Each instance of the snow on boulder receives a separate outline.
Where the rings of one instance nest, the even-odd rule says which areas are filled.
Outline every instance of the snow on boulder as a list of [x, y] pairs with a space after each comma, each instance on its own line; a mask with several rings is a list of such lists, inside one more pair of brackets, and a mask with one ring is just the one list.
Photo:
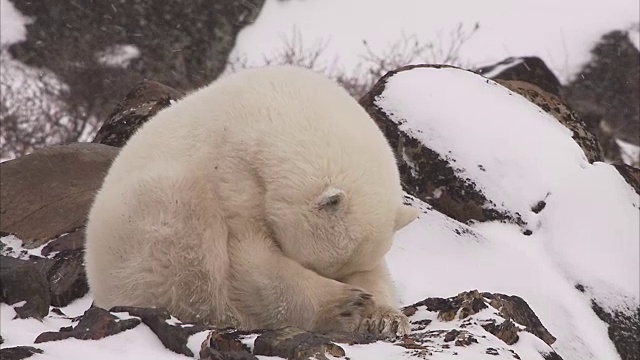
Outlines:
[[[385, 75], [361, 102], [384, 131], [397, 154], [405, 190], [419, 199], [411, 199], [423, 212], [419, 219], [400, 232], [387, 258], [404, 304], [408, 304], [430, 296], [447, 296], [471, 289], [517, 295], [524, 298], [557, 340], [552, 347], [565, 359], [632, 359], [633, 342], [638, 343], [638, 310], [640, 306], [639, 241], [640, 237], [639, 196], [614, 167], [600, 162], [589, 163], [583, 151], [572, 138], [572, 133], [552, 116], [528, 100], [493, 81], [471, 72], [450, 66], [408, 66]], [[605, 319], [621, 313], [627, 323], [619, 325]]]

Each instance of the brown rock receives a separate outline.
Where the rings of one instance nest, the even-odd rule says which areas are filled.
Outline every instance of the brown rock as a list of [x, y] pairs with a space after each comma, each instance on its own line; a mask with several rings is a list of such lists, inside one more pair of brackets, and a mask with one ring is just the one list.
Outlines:
[[526, 330], [532, 333], [549, 345], [553, 344], [557, 340], [543, 325], [535, 313], [523, 299], [517, 296], [512, 296], [496, 293], [483, 293], [482, 295], [486, 298], [490, 299], [490, 305], [499, 311], [500, 314], [505, 318], [514, 320], [517, 323], [526, 327]]
[[254, 354], [259, 355], [283, 357], [292, 360], [299, 360], [315, 358], [321, 360], [327, 360], [329, 355], [336, 357], [345, 357], [344, 349], [332, 342], [329, 337], [304, 331], [296, 328], [287, 327], [277, 330], [273, 330], [267, 331], [258, 337], [254, 343]]
[[57, 332], [46, 332], [41, 334], [36, 338], [35, 343], [63, 340], [69, 338], [74, 338], [82, 340], [88, 340], [86, 339], [96, 340], [122, 332], [135, 327], [140, 323], [140, 319], [128, 319], [122, 320], [111, 314], [105, 310], [97, 307], [92, 307], [86, 311], [77, 325], [73, 328], [69, 330]]
[[[454, 297], [446, 298], [428, 298], [404, 308], [403, 311], [410, 316], [416, 313], [420, 307], [425, 307], [429, 311], [438, 313], [438, 318], [443, 321], [462, 320], [491, 306], [497, 310], [499, 315], [506, 320], [500, 323], [492, 322], [482, 325], [484, 329], [510, 345], [518, 341], [520, 328], [515, 323], [524, 326], [525, 330], [535, 335], [549, 345], [555, 342], [556, 338], [544, 327], [537, 316], [524, 300], [520, 297], [488, 292], [480, 293], [476, 290], [461, 293]], [[443, 336], [445, 342], [455, 341], [457, 346], [465, 346], [478, 341], [466, 331], [461, 329], [452, 329], [451, 331], [441, 334], [429, 332], [438, 336]], [[418, 321], [411, 321], [414, 328], [419, 325]], [[459, 328], [465, 328], [464, 321]], [[409, 334], [410, 337], [419, 336], [416, 334]], [[419, 330], [425, 329], [428, 323]]]
[[100, 144], [76, 143], [66, 145], [54, 146], [39, 150], [20, 158], [0, 163], [0, 230], [15, 235], [24, 241], [24, 246], [28, 248], [37, 247], [62, 234], [73, 232], [83, 226], [94, 195], [98, 189], [112, 161], [117, 154], [118, 149]]
[[376, 103], [376, 99], [385, 91], [386, 81], [397, 73], [421, 67], [444, 68], [455, 68], [447, 65], [410, 65], [389, 72], [382, 77], [367, 94], [360, 99], [360, 103], [381, 129], [395, 152], [399, 167], [403, 187], [408, 193], [431, 205], [437, 210], [461, 222], [467, 222], [471, 220], [483, 221], [496, 220], [502, 220], [524, 225], [520, 214], [497, 210], [495, 204], [483, 194], [471, 180], [461, 177], [452, 167], [449, 159], [445, 159], [412, 136], [398, 129], [398, 127]]
[[114, 109], [108, 119], [102, 126], [97, 133], [93, 141], [94, 142], [121, 148], [134, 133], [147, 121], [161, 110], [169, 106], [172, 101], [176, 101], [186, 94], [154, 81], [144, 80], [131, 90], [126, 96]]
[[506, 320], [499, 324], [493, 323], [488, 323], [481, 326], [487, 331], [500, 339], [508, 345], [513, 345], [520, 339], [518, 334], [519, 330], [511, 320]]
[[58, 238], [51, 241], [42, 249], [41, 254], [46, 257], [54, 253], [63, 251], [68, 250], [72, 250], [83, 249], [85, 240], [84, 227], [67, 234], [63, 235]]

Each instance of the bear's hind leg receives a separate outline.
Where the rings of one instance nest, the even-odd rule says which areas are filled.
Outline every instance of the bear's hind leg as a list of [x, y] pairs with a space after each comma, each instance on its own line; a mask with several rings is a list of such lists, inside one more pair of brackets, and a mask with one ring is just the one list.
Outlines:
[[208, 323], [229, 325], [225, 286], [228, 268], [227, 247], [227, 230], [206, 177], [186, 166], [164, 162], [155, 166], [151, 165], [118, 184], [110, 184], [109, 191], [100, 197], [98, 206], [92, 215], [91, 236], [87, 257], [87, 267], [90, 283], [98, 304], [103, 307], [119, 306], [166, 307], [174, 315], [184, 321], [202, 320]]

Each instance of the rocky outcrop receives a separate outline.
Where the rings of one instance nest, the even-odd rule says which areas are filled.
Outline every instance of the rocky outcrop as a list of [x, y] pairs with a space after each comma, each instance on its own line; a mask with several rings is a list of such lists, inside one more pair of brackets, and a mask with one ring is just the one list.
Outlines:
[[421, 67], [446, 68], [451, 66], [437, 65], [410, 65], [389, 72], [382, 77], [367, 94], [360, 99], [360, 103], [382, 130], [396, 154], [402, 182], [406, 191], [417, 198], [430, 204], [437, 210], [461, 222], [467, 222], [471, 220], [483, 221], [492, 220], [504, 220], [516, 223], [523, 224], [519, 214], [509, 213], [495, 209], [495, 204], [482, 193], [470, 179], [461, 176], [451, 165], [450, 160], [430, 149], [414, 137], [398, 129], [398, 124], [391, 120], [384, 110], [376, 104], [376, 100], [384, 91], [387, 80], [401, 72]]
[[15, 235], [23, 241], [25, 247], [30, 248], [38, 247], [55, 238], [82, 230], [92, 199], [118, 150], [115, 148], [98, 144], [75, 143], [49, 147], [16, 159], [0, 163], [0, 231]]
[[111, 114], [98, 131], [93, 141], [95, 143], [99, 143], [116, 147], [122, 147], [131, 136], [147, 121], [157, 113], [185, 95], [184, 93], [154, 81], [144, 80], [132, 89], [121, 102], [117, 104]]
[[[314, 333], [291, 327], [269, 330], [239, 331], [232, 329], [217, 329], [209, 325], [196, 323], [185, 323], [170, 315], [164, 308], [113, 307], [110, 311], [92, 306], [81, 316], [72, 319], [56, 309], [55, 316], [58, 322], [66, 319], [69, 325], [54, 331], [43, 332], [36, 337], [34, 345], [73, 338], [80, 340], [99, 340], [141, 326], [148, 326], [167, 349], [186, 356], [209, 360], [231, 359], [242, 360], [254, 360], [263, 355], [294, 360], [346, 358], [350, 347], [375, 343], [392, 348], [402, 348], [407, 357], [420, 359], [434, 353], [456, 355], [460, 348], [472, 348], [479, 352], [496, 355], [506, 355], [510, 358], [519, 358], [518, 351], [513, 345], [518, 343], [520, 334], [524, 331], [537, 335], [535, 348], [547, 354], [556, 354], [548, 344], [555, 339], [544, 327], [524, 300], [516, 297], [493, 293], [481, 293], [474, 290], [448, 298], [429, 298], [402, 309], [411, 321], [411, 333], [399, 339], [381, 339], [369, 334], [347, 333]], [[22, 347], [5, 353], [28, 354], [28, 348]], [[194, 343], [193, 336], [198, 336], [198, 342]]]
[[[404, 308], [403, 312], [408, 316], [413, 316], [422, 306], [428, 311], [437, 313], [437, 319], [444, 321], [464, 320], [486, 309], [491, 308], [497, 310], [497, 314], [505, 320], [499, 323], [494, 320], [489, 320], [480, 326], [509, 345], [515, 344], [518, 340], [518, 332], [525, 331], [532, 333], [549, 345], [553, 344], [556, 339], [542, 324], [528, 304], [520, 297], [488, 292], [481, 293], [475, 290], [462, 293], [450, 298], [429, 298]], [[452, 337], [456, 338], [461, 332], [457, 331], [455, 336], [450, 333], [445, 335], [445, 342], [451, 341]]]

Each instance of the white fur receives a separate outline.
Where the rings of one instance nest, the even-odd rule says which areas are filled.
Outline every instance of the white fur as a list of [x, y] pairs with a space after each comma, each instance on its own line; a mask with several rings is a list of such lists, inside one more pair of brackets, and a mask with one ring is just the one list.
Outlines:
[[107, 308], [117, 305], [164, 306], [183, 321], [203, 320], [216, 325], [243, 328], [270, 328], [288, 325], [316, 331], [357, 330], [390, 334], [407, 332], [408, 321], [396, 308], [383, 255], [389, 250], [394, 232], [414, 220], [418, 213], [402, 204], [401, 188], [394, 156], [384, 136], [363, 109], [340, 86], [308, 70], [285, 66], [247, 70], [220, 80], [193, 93], [156, 115], [131, 138], [111, 167], [91, 209], [87, 228], [86, 265], [88, 281], [97, 305]]

